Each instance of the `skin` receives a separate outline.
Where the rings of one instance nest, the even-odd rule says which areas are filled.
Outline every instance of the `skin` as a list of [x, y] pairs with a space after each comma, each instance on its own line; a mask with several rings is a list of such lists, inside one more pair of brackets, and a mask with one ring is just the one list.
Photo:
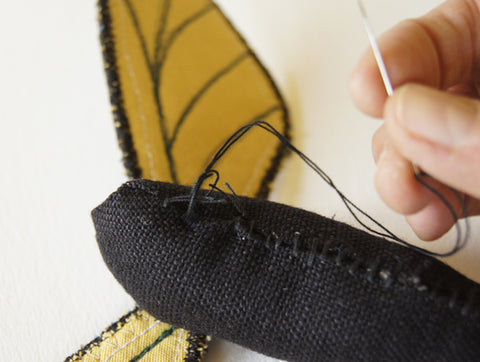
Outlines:
[[386, 204], [394, 210], [404, 215], [415, 233], [423, 240], [435, 240], [448, 231], [454, 223], [445, 205], [415, 179], [412, 163], [428, 174], [424, 179], [442, 193], [461, 215], [461, 204], [450, 190], [449, 186], [460, 192], [467, 206], [469, 215], [480, 214], [480, 13], [480, 0], [449, 0], [421, 18], [403, 21], [377, 39], [395, 91], [391, 97], [387, 96], [373, 53], [369, 49], [361, 58], [351, 77], [350, 88], [353, 100], [362, 111], [371, 116], [386, 120], [375, 134], [372, 141], [373, 156], [377, 165], [375, 180], [377, 191]]

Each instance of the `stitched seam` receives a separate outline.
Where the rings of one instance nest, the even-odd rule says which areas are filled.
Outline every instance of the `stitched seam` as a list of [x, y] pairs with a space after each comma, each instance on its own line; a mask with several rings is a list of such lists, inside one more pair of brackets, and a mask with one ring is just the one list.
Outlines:
[[188, 347], [186, 347], [186, 355], [183, 362], [200, 362], [207, 350], [208, 342], [212, 339], [208, 336], [198, 334], [192, 335], [194, 334], [190, 334], [186, 340], [188, 344]]
[[100, 29], [100, 36], [105, 72], [110, 96], [111, 110], [117, 135], [118, 144], [122, 152], [122, 160], [128, 176], [132, 178], [136, 178], [140, 177], [142, 172], [138, 164], [137, 154], [134, 146], [129, 124], [124, 107], [123, 95], [120, 87], [117, 63], [115, 44], [112, 28], [112, 22], [108, 0], [99, 0], [98, 4]]
[[[139, 92], [138, 82], [134, 72], [131, 60], [131, 57], [127, 50], [126, 37], [125, 27], [122, 27], [122, 35], [123, 33], [121, 44], [124, 49], [125, 59], [127, 64], [128, 72], [130, 78], [133, 84], [133, 90], [137, 100], [138, 106], [137, 112], [139, 112], [142, 128], [146, 152], [152, 177], [156, 180], [156, 175], [154, 166], [153, 162], [153, 156], [151, 151], [151, 147], [150, 143], [148, 139], [148, 128], [146, 124], [146, 119], [144, 110], [142, 104], [141, 98]], [[125, 15], [122, 11], [122, 17], [121, 19], [122, 23], [125, 23]]]
[[[395, 281], [403, 285], [414, 288], [420, 292], [430, 291], [429, 297], [436, 301], [440, 299], [439, 297], [435, 298], [435, 293], [442, 289], [440, 284], [435, 288], [430, 287], [421, 282], [420, 274], [422, 269], [418, 269], [411, 275], [405, 276], [394, 269], [389, 270], [381, 267], [382, 262], [378, 259], [371, 262], [364, 260], [360, 258], [350, 251], [350, 247], [342, 248], [341, 242], [326, 239], [320, 254], [318, 248], [318, 243], [315, 242], [316, 238], [312, 238], [312, 242], [310, 248], [303, 250], [298, 250], [296, 242], [287, 243], [285, 238], [279, 239], [275, 232], [271, 232], [267, 235], [254, 229], [255, 222], [251, 221], [246, 226], [245, 221], [238, 217], [233, 220], [234, 224], [234, 232], [237, 240], [244, 241], [248, 239], [263, 246], [268, 249], [278, 250], [279, 245], [291, 250], [293, 243], [293, 255], [298, 257], [299, 251], [307, 255], [307, 265], [310, 267], [313, 263], [314, 256], [318, 256], [325, 261], [334, 261], [336, 266], [348, 268], [349, 273], [365, 276], [369, 282], [373, 283], [377, 277], [389, 288]], [[476, 287], [463, 292], [467, 295], [467, 300], [463, 301], [458, 300], [459, 290], [444, 289], [443, 292], [447, 294], [447, 304], [449, 308], [453, 310], [456, 306], [460, 307], [461, 315], [468, 315], [470, 312], [470, 308], [477, 291]], [[271, 245], [272, 236], [278, 239], [274, 246]], [[293, 239], [297, 239], [298, 243], [299, 234], [294, 233]]]
[[168, 329], [163, 331], [159, 337], [149, 345], [140, 352], [140, 353], [130, 360], [130, 362], [135, 362], [139, 360], [144, 357], [147, 353], [153, 349], [159, 344], [167, 338], [172, 335], [172, 334], [176, 329], [177, 328], [172, 326]]
[[185, 331], [186, 330], [182, 329], [180, 334], [178, 338], [176, 350], [176, 353], [173, 362], [176, 362], [180, 352], [180, 346], [182, 339], [183, 335]]
[[120, 351], [124, 349], [129, 345], [135, 341], [139, 338], [146, 334], [146, 333], [157, 325], [161, 323], [160, 321], [156, 321], [154, 324], [147, 328], [143, 331], [137, 336], [133, 339], [128, 342], [120, 348], [111, 353], [104, 361], [105, 362], [106, 362], [114, 355]]
[[98, 361], [100, 361], [100, 357], [98, 355], [94, 355], [91, 351], [90, 349], [90, 351], [86, 351], [86, 355], [87, 355], [93, 358]]
[[89, 354], [91, 355], [92, 350], [94, 347], [98, 347], [107, 339], [114, 335], [118, 332], [134, 317], [138, 317], [140, 312], [137, 306], [130, 312], [123, 316], [116, 322], [111, 325], [105, 330], [96, 338], [83, 347], [78, 351], [74, 354], [66, 358], [65, 362], [72, 361], [76, 361], [81, 360], [84, 355]]

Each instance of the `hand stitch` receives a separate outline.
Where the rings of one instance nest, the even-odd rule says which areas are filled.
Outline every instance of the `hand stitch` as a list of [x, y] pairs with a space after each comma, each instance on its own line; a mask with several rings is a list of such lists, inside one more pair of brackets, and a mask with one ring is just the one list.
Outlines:
[[374, 117], [383, 117], [386, 121], [377, 131], [373, 139], [373, 153], [377, 166], [375, 182], [378, 193], [389, 207], [405, 215], [408, 222], [419, 237], [425, 240], [433, 240], [443, 235], [455, 224], [445, 205], [430, 192], [416, 181], [412, 163], [417, 165], [430, 176], [427, 181], [444, 195], [461, 215], [461, 205], [448, 187], [454, 188], [461, 192], [470, 215], [480, 215], [480, 113], [478, 73], [477, 65], [480, 59], [480, 0], [450, 0], [419, 19], [403, 21], [379, 38], [379, 45], [387, 66], [395, 92], [388, 100], [372, 51], [368, 50], [362, 57], [352, 75], [350, 83], [351, 94], [358, 107], [364, 112]]

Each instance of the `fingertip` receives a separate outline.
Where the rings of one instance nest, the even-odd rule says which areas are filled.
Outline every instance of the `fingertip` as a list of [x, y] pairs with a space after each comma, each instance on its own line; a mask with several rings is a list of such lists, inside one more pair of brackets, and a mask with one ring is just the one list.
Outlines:
[[395, 211], [404, 215], [415, 213], [424, 208], [432, 198], [431, 194], [418, 184], [413, 171], [411, 163], [396, 152], [392, 147], [387, 145], [384, 149], [378, 161], [375, 177], [375, 184], [377, 191], [384, 202]]
[[372, 140], [372, 152], [375, 163], [378, 163], [380, 156], [382, 153], [386, 143], [388, 143], [388, 138], [386, 131], [385, 124], [383, 124], [374, 134]]
[[478, 101], [466, 97], [444, 92], [422, 85], [411, 83], [400, 87], [385, 104], [384, 115], [385, 120], [395, 120], [413, 135], [444, 147], [452, 148], [461, 148], [478, 139], [473, 136], [479, 135], [480, 123], [480, 107]]
[[444, 204], [437, 198], [432, 200], [430, 204], [418, 212], [414, 214], [406, 216], [406, 219], [411, 228], [420, 239], [426, 241], [433, 241], [438, 239], [448, 232], [455, 223], [452, 216]]
[[452, 187], [479, 198], [480, 162], [480, 105], [478, 101], [440, 91], [421, 85], [412, 83], [399, 87], [387, 101], [384, 110], [385, 126], [389, 139], [399, 154], [415, 163], [431, 176]]
[[356, 106], [363, 112], [373, 117], [378, 118], [382, 117], [383, 106], [386, 99], [387, 95], [382, 83], [381, 77], [372, 52], [368, 50], [362, 57], [355, 69], [352, 73], [349, 80], [349, 88], [351, 96]]
[[409, 83], [398, 87], [391, 96], [387, 98], [384, 105], [382, 118], [385, 120], [385, 125], [388, 134], [392, 133], [392, 135], [398, 132], [399, 129], [404, 130], [403, 121], [405, 114], [404, 110], [405, 108], [405, 103], [408, 102], [409, 96], [412, 92], [411, 89], [415, 89], [418, 85], [413, 83]]

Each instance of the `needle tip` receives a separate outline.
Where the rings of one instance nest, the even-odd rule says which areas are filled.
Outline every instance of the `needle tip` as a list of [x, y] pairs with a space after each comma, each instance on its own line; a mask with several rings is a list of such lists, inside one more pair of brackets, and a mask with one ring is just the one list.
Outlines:
[[365, 18], [366, 16], [365, 7], [364, 9], [363, 2], [361, 0], [357, 0], [358, 5], [360, 9], [360, 11], [363, 17]]

